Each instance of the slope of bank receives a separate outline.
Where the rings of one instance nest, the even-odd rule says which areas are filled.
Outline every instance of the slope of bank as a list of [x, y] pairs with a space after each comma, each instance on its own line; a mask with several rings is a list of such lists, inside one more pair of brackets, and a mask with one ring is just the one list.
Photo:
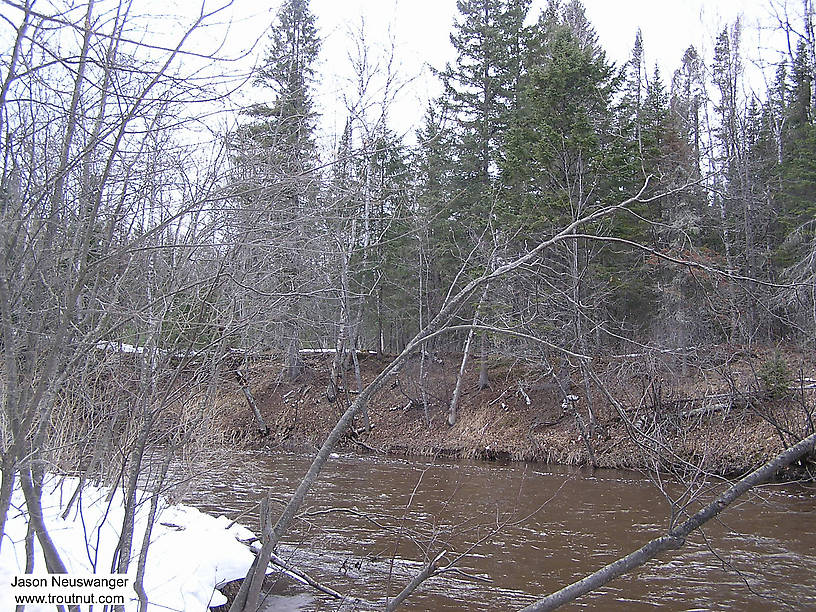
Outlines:
[[[686, 470], [699, 468], [721, 474], [741, 472], [757, 466], [781, 450], [792, 437], [804, 435], [814, 422], [814, 368], [800, 355], [789, 351], [783, 357], [770, 351], [749, 352], [727, 347], [711, 352], [709, 366], [657, 366], [642, 355], [621, 356], [592, 364], [607, 392], [593, 383], [585, 384], [578, 367], [566, 372], [569, 380], [568, 401], [550, 368], [521, 365], [510, 360], [490, 362], [490, 386], [478, 388], [478, 362], [465, 372], [458, 422], [451, 428], [446, 420], [461, 356], [446, 353], [427, 360], [423, 394], [418, 357], [402, 368], [400, 374], [373, 398], [369, 408], [370, 432], [361, 414], [342, 445], [363, 452], [530, 461], [615, 468], [653, 467], [657, 454], [662, 467]], [[282, 364], [276, 359], [259, 360], [247, 369], [248, 387], [270, 432], [262, 437], [238, 383], [225, 380], [220, 397], [222, 424], [233, 442], [256, 446], [303, 448], [319, 446], [355, 395], [356, 381], [350, 368], [335, 397], [330, 388], [331, 354], [304, 354], [304, 371], [296, 381], [286, 381]], [[387, 356], [360, 354], [362, 383], [369, 383], [388, 362]]]

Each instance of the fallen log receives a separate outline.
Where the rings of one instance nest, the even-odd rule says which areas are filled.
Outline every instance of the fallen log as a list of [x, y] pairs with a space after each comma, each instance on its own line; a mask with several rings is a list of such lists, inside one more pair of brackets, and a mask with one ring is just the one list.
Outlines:
[[247, 378], [239, 369], [235, 369], [235, 375], [238, 383], [254, 416], [260, 432], [262, 436], [267, 436], [270, 432], [269, 428], [266, 424], [263, 418], [255, 400], [250, 390]]

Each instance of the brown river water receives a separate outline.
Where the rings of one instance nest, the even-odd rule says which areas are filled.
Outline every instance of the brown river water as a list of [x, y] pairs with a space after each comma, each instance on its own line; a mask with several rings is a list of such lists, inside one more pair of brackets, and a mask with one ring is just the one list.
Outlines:
[[[545, 465], [393, 458], [343, 454], [332, 457], [308, 501], [305, 517], [287, 537], [279, 555], [349, 598], [343, 603], [311, 592], [274, 598], [274, 610], [320, 610], [383, 609], [386, 596], [394, 597], [428, 559], [444, 550], [460, 571], [427, 580], [401, 608], [407, 610], [516, 610], [631, 551], [664, 532], [670, 515], [667, 499], [646, 475], [628, 471], [583, 469]], [[816, 610], [816, 485], [778, 484], [765, 486], [737, 502], [675, 553], [668, 553], [564, 609], [619, 610], [768, 610]], [[257, 503], [270, 490], [274, 501], [285, 501], [307, 469], [311, 457], [302, 454], [250, 452], [235, 454], [228, 460], [195, 476], [185, 501], [210, 512], [235, 517], [243, 513], [240, 522], [258, 531]], [[678, 484], [667, 486], [671, 493], [681, 491]]]

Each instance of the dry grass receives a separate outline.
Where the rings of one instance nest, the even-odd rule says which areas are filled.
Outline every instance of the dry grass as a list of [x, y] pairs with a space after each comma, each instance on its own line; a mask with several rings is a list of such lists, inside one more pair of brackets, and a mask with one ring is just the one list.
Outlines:
[[[597, 463], [601, 467], [638, 468], [646, 464], [650, 456], [642, 447], [657, 440], [674, 453], [676, 462], [689, 462], [716, 473], [731, 473], [757, 466], [782, 448], [783, 441], [768, 417], [798, 435], [808, 427], [804, 406], [816, 406], [814, 391], [806, 391], [804, 399], [786, 398], [782, 401], [757, 401], [755, 372], [772, 351], [729, 352], [724, 348], [709, 352], [707, 363], [699, 362], [683, 377], [675, 364], [645, 362], [630, 358], [610, 359], [594, 366], [612, 394], [622, 401], [628, 420], [638, 422], [647, 437], [638, 439], [599, 390], [593, 387], [590, 398], [599, 424], [591, 439]], [[452, 428], [446, 424], [447, 405], [454, 386], [458, 355], [447, 355], [430, 369], [427, 381], [430, 423], [426, 422], [418, 384], [418, 361], [404, 366], [397, 379], [376, 395], [369, 408], [374, 430], [343, 440], [346, 447], [358, 450], [369, 449], [396, 454], [533, 461], [579, 465], [590, 463], [588, 452], [572, 413], [564, 414], [558, 394], [552, 386], [529, 384], [541, 374], [532, 368], [508, 368], [500, 362], [491, 371], [492, 388], [477, 390], [478, 373], [475, 365], [466, 374], [458, 423]], [[321, 443], [354, 395], [341, 393], [335, 403], [327, 400], [330, 356], [308, 356], [305, 373], [294, 384], [282, 380], [283, 364], [273, 361], [257, 362], [250, 371], [250, 386], [272, 433], [264, 440], [258, 437], [250, 411], [237, 385], [225, 379], [217, 404], [224, 419], [218, 426], [226, 439], [254, 445], [290, 448], [312, 448]], [[682, 413], [699, 405], [691, 399], [730, 391], [753, 400], [722, 410], [687, 418]], [[386, 363], [385, 357], [367, 356], [361, 360], [364, 383], [371, 381]], [[785, 354], [793, 373], [801, 367], [805, 376], [813, 378], [816, 369], [801, 356], [791, 352]], [[572, 392], [580, 397], [577, 406], [586, 420], [586, 397], [576, 369], [572, 374]], [[362, 420], [358, 419], [356, 429], [362, 430]]]

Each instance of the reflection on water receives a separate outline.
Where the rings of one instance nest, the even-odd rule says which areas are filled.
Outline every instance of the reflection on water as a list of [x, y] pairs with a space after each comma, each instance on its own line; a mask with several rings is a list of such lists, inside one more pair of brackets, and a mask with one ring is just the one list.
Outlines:
[[314, 606], [316, 602], [314, 597], [306, 594], [300, 594], [296, 595], [268, 595], [264, 600], [261, 612], [298, 612], [304, 610], [308, 610], [310, 606]]
[[[293, 609], [382, 609], [386, 598], [395, 596], [428, 559], [443, 551], [458, 570], [429, 580], [405, 603], [405, 610], [515, 610], [579, 578], [660, 535], [668, 521], [668, 502], [648, 479], [634, 472], [599, 470], [592, 474], [571, 467], [440, 461], [340, 455], [326, 466], [297, 527], [288, 536], [281, 556], [351, 598], [343, 607], [320, 596], [292, 600]], [[816, 489], [800, 485], [774, 485], [746, 498], [675, 553], [668, 554], [580, 600], [574, 607], [611, 610], [650, 610], [657, 606], [669, 610], [816, 609]], [[224, 513], [257, 530], [257, 505], [269, 489], [274, 503], [285, 503], [309, 465], [310, 457], [298, 454], [253, 452], [236, 454], [215, 470], [209, 467], [198, 476], [186, 501], [214, 513]]]

